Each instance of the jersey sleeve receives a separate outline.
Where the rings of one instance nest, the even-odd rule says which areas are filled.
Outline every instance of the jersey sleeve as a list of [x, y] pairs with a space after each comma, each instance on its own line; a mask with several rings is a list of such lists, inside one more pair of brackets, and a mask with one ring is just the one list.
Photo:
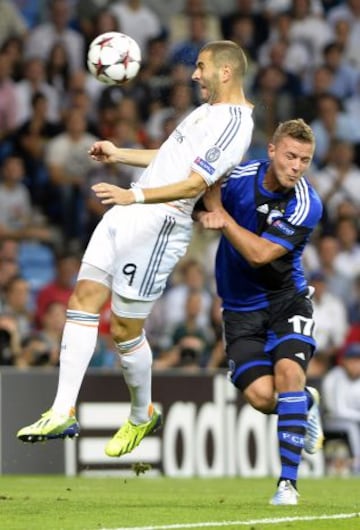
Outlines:
[[269, 228], [260, 235], [265, 238], [273, 242], [281, 245], [290, 251], [307, 240], [313, 230], [320, 220], [322, 215], [322, 204], [320, 199], [316, 192], [302, 179], [296, 189], [293, 200], [289, 201], [283, 216], [276, 217], [269, 226]]
[[250, 144], [253, 130], [253, 121], [250, 113], [236, 106], [228, 106], [220, 112], [213, 112], [207, 123], [208, 130], [203, 142], [201, 142], [197, 151], [197, 155], [191, 166], [192, 170], [200, 174], [208, 185], [210, 186], [223, 176], [228, 174], [235, 166], [241, 162]]

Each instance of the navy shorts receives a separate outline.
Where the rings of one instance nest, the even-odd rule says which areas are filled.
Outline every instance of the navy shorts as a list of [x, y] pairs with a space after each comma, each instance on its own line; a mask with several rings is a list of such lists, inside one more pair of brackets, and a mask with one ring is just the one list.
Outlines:
[[314, 326], [312, 301], [305, 295], [299, 295], [293, 298], [281, 300], [264, 309], [252, 311], [238, 312], [224, 310], [223, 316], [226, 351], [232, 381], [240, 390], [244, 390], [247, 386], [260, 377], [267, 375], [273, 375], [276, 362], [283, 358], [291, 359], [300, 365], [305, 373], [315, 348], [315, 343], [313, 335]]

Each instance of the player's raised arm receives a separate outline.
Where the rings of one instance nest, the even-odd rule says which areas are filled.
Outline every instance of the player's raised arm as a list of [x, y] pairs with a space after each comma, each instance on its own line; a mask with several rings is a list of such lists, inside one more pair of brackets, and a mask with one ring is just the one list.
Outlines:
[[120, 163], [133, 166], [142, 167], [147, 167], [150, 163], [158, 151], [156, 150], [136, 149], [118, 148], [111, 142], [107, 140], [95, 142], [89, 150], [89, 154], [92, 159], [104, 163]]

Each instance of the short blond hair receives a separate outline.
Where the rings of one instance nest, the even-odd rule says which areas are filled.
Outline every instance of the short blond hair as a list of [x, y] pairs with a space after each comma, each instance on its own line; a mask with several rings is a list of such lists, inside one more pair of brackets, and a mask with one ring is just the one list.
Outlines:
[[234, 42], [229, 40], [219, 40], [217, 41], [212, 41], [206, 44], [201, 48], [200, 52], [209, 52], [212, 54], [212, 58], [216, 67], [219, 67], [227, 63], [233, 67], [235, 75], [242, 79], [245, 75], [247, 70], [248, 64], [247, 58], [242, 48]]
[[283, 137], [290, 137], [294, 139], [302, 142], [309, 143], [315, 146], [315, 136], [311, 128], [303, 119], [299, 118], [300, 119], [295, 119], [289, 120], [279, 124], [274, 133], [272, 138], [272, 142], [275, 146]]

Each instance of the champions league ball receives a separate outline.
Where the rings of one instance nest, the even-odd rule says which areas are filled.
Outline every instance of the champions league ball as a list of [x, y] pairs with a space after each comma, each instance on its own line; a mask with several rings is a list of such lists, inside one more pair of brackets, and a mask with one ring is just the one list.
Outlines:
[[96, 37], [89, 46], [87, 58], [87, 65], [90, 72], [95, 78], [104, 83], [110, 85], [120, 85], [134, 78], [138, 74], [141, 63], [141, 52], [139, 46], [135, 40], [125, 34], [117, 32], [107, 32]]

